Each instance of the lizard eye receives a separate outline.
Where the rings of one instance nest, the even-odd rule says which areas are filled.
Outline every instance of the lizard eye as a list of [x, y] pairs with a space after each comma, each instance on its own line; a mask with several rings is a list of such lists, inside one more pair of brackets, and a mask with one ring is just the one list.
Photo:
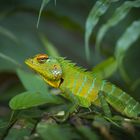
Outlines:
[[48, 59], [48, 55], [44, 54], [41, 54], [37, 56], [37, 61], [41, 64], [45, 63]]
[[38, 59], [38, 62], [42, 64], [43, 63], [45, 63], [47, 59], [41, 58], [43, 59]]

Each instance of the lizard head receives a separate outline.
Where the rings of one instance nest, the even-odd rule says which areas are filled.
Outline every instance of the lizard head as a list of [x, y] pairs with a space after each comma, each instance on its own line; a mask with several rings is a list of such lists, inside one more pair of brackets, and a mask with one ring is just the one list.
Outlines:
[[25, 60], [25, 63], [32, 69], [43, 77], [44, 80], [50, 85], [57, 88], [58, 87], [59, 87], [63, 79], [62, 78], [62, 70], [60, 65], [58, 61], [57, 60], [57, 59], [47, 56], [49, 55], [43, 54], [39, 54], [31, 58]]

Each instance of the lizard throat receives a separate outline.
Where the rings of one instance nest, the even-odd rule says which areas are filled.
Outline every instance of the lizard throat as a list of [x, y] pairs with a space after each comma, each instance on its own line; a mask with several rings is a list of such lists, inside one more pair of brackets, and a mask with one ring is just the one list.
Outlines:
[[58, 80], [51, 80], [44, 77], [43, 78], [45, 81], [46, 82], [51, 86], [55, 88], [59, 88], [62, 83], [63, 83], [63, 79], [62, 78]]

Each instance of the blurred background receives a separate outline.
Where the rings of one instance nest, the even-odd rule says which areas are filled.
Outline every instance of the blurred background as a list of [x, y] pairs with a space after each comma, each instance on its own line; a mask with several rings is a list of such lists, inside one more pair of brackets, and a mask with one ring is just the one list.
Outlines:
[[[129, 93], [135, 98], [140, 101], [140, 45], [140, 37], [139, 39], [140, 31], [140, 1], [130, 3], [125, 6], [119, 14], [113, 19], [114, 14], [116, 9], [122, 6], [127, 1], [119, 0], [113, 0], [109, 3], [107, 9], [104, 5], [102, 12], [96, 9], [89, 17], [89, 14], [97, 2], [96, 0], [63, 0], [55, 1], [51, 0], [45, 5], [41, 14], [39, 24], [37, 29], [37, 22], [42, 1], [40, 0], [1, 0], [0, 3], [0, 122], [2, 122], [3, 118], [8, 118], [11, 111], [8, 105], [8, 103], [11, 98], [25, 90], [16, 73], [18, 67], [25, 67], [24, 62], [25, 59], [39, 53], [52, 53], [54, 56], [59, 54], [61, 56], [71, 60], [81, 66], [89, 70], [94, 71], [93, 68], [112, 57], [113, 57], [113, 66], [107, 63], [101, 69], [97, 68], [100, 72], [106, 72], [108, 76], [104, 77], [111, 81]], [[98, 20], [93, 29], [89, 29], [92, 31], [89, 42], [90, 57], [88, 62], [85, 50], [85, 35], [87, 31], [86, 24], [88, 18], [91, 18], [91, 23]], [[108, 29], [99, 45], [98, 46], [99, 32], [104, 32], [100, 30], [109, 20], [113, 20], [107, 25], [109, 25]], [[123, 55], [123, 59], [121, 60], [117, 59]], [[123, 15], [123, 17], [119, 22], [119, 18]], [[129, 12], [125, 13], [129, 8]], [[114, 62], [118, 66], [114, 66]], [[116, 24], [112, 24], [116, 22]]]

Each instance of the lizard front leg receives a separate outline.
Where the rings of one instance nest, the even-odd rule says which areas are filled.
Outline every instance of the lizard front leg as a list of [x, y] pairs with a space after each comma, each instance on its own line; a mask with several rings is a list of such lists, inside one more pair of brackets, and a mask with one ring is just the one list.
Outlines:
[[55, 117], [56, 120], [60, 122], [64, 122], [65, 121], [69, 118], [70, 114], [71, 114], [77, 110], [79, 106], [77, 98], [74, 97], [72, 93], [68, 90], [64, 92], [61, 94], [64, 98], [65, 98], [71, 101], [70, 105], [68, 106], [63, 117], [63, 118], [60, 119]]

